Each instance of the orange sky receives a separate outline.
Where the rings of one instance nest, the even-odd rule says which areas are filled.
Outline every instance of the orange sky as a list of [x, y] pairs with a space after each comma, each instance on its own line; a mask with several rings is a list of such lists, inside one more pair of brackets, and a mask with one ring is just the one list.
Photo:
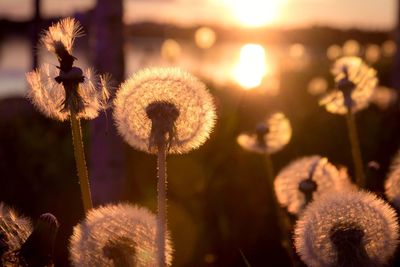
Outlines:
[[[252, 1], [264, 3], [271, 2], [284, 2], [278, 11], [265, 6], [266, 16], [270, 16], [275, 13], [272, 24], [285, 27], [319, 25], [325, 25], [345, 27], [380, 28], [391, 28], [395, 25], [396, 5], [397, 0], [125, 0], [125, 18], [126, 23], [144, 20], [149, 20], [161, 22], [170, 22], [185, 25], [208, 23], [230, 26], [239, 24], [238, 14], [228, 7], [234, 3], [248, 3]], [[95, 0], [43, 0], [43, 13], [48, 16], [55, 15], [67, 16], [74, 12], [84, 10], [91, 7], [95, 4]], [[0, 0], [0, 15], [20, 19], [28, 18], [31, 13], [31, 0]], [[255, 8], [261, 17], [259, 9]]]

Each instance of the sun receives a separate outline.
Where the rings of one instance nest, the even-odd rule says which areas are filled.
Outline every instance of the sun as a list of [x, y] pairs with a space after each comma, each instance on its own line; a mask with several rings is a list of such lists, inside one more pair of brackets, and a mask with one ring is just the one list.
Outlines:
[[274, 22], [279, 18], [281, 9], [287, 0], [225, 0], [225, 3], [231, 10], [236, 20], [241, 24], [248, 27], [255, 27], [264, 26], [270, 24]]

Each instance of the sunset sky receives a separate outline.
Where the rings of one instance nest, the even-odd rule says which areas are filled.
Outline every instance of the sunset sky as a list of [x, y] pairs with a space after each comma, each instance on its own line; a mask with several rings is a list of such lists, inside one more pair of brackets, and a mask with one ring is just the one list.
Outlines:
[[[239, 25], [250, 27], [269, 25], [275, 25], [285, 27], [300, 27], [314, 25], [324, 25], [346, 27], [389, 29], [396, 24], [396, 0], [124, 0], [125, 10], [124, 18], [127, 23], [142, 21], [168, 22], [182, 25], [205, 24], [215, 24], [229, 27]], [[45, 16], [61, 15], [66, 16], [78, 11], [83, 11], [94, 6], [95, 0], [43, 0], [43, 12]], [[33, 0], [0, 0], [0, 17], [5, 17], [17, 19], [26, 19], [31, 16]]]

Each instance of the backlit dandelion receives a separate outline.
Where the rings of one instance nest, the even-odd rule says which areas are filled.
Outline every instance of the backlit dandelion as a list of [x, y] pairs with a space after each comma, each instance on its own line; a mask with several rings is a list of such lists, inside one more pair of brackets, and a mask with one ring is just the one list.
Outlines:
[[369, 67], [358, 57], [343, 57], [336, 61], [332, 69], [332, 73], [334, 76], [337, 83], [337, 89], [330, 91], [321, 100], [319, 104], [325, 106], [328, 112], [344, 115], [350, 110], [352, 112], [356, 112], [366, 108], [369, 104], [371, 98], [378, 81], [375, 70]]
[[109, 75], [100, 76], [90, 69], [84, 71], [78, 67], [74, 66], [74, 61], [77, 59], [72, 55], [74, 42], [76, 38], [82, 36], [83, 32], [79, 23], [72, 18], [66, 18], [53, 25], [42, 35], [41, 42], [47, 50], [55, 54], [60, 65], [55, 67], [48, 64], [44, 64], [38, 69], [26, 74], [29, 85], [28, 97], [38, 110], [50, 118], [62, 121], [70, 119], [71, 125], [76, 163], [79, 177], [84, 208], [86, 210], [90, 209], [92, 205], [89, 181], [83, 147], [80, 119], [92, 119], [96, 118], [101, 110], [106, 108], [109, 95], [108, 89], [109, 85]]
[[274, 204], [278, 222], [281, 232], [282, 243], [284, 247], [290, 255], [294, 254], [291, 245], [291, 236], [289, 232], [289, 224], [287, 216], [282, 212], [273, 189], [274, 185], [274, 169], [271, 155], [281, 150], [284, 146], [288, 144], [291, 138], [292, 132], [290, 123], [283, 113], [275, 113], [267, 118], [265, 121], [256, 126], [255, 134], [250, 135], [248, 134], [240, 134], [237, 139], [238, 144], [244, 149], [253, 152], [265, 155], [265, 159], [267, 174], [268, 187], [271, 191], [269, 192], [273, 197]]
[[[201, 146], [207, 139], [215, 123], [215, 109], [212, 98], [202, 83], [187, 72], [173, 68], [154, 68], [140, 71], [122, 84], [114, 102], [115, 106], [114, 115], [118, 129], [125, 141], [135, 148], [150, 153], [156, 153], [158, 135], [165, 135], [168, 140], [168, 153], [178, 154], [188, 152]], [[165, 123], [169, 125], [160, 125], [161, 128], [170, 128], [165, 132], [157, 133], [158, 120], [151, 115], [157, 116], [160, 111], [160, 124]]]
[[359, 57], [344, 57], [337, 60], [332, 69], [332, 73], [334, 76], [337, 84], [337, 88], [326, 95], [320, 102], [331, 113], [346, 115], [346, 119], [351, 147], [352, 154], [355, 170], [355, 176], [357, 183], [360, 187], [364, 187], [366, 184], [363, 168], [361, 153], [355, 120], [354, 113], [365, 108], [369, 105], [378, 82], [375, 69], [368, 67]]
[[238, 144], [244, 149], [253, 152], [263, 154], [267, 153], [272, 154], [277, 152], [284, 148], [289, 142], [292, 135], [292, 131], [291, 127], [290, 122], [283, 113], [276, 113], [268, 117], [264, 122], [257, 125], [255, 134], [240, 134], [237, 139]]
[[385, 183], [385, 192], [387, 199], [391, 202], [399, 209], [400, 209], [400, 152], [398, 152], [393, 161], [390, 170], [389, 174]]
[[215, 109], [212, 98], [206, 89], [204, 84], [188, 73], [174, 68], [154, 68], [140, 71], [122, 84], [116, 96], [114, 114], [118, 131], [126, 141], [135, 148], [153, 154], [157, 154], [158, 196], [157, 233], [158, 255], [158, 266], [165, 266], [165, 240], [167, 213], [166, 206], [166, 153], [185, 153], [202, 145], [208, 137], [215, 123]]
[[0, 260], [0, 266], [6, 265], [7, 260], [11, 255], [9, 254], [19, 249], [20, 249], [21, 245], [25, 242], [32, 231], [32, 225], [31, 221], [27, 218], [20, 216], [12, 209], [8, 207], [4, 204], [0, 202]]
[[[43, 64], [40, 68], [34, 71], [27, 73], [27, 80], [30, 86], [30, 90], [28, 92], [28, 97], [38, 110], [48, 117], [54, 119], [62, 121], [69, 119], [72, 107], [75, 100], [66, 97], [64, 86], [56, 81], [55, 79], [58, 75], [58, 68], [48, 64]], [[107, 76], [99, 76], [91, 69], [87, 69], [79, 75], [84, 78], [78, 89], [80, 107], [76, 108], [76, 117], [79, 119], [93, 119], [97, 117], [100, 110], [103, 110], [107, 107], [108, 91], [109, 84]]]
[[[99, 266], [104, 267], [111, 266], [128, 267], [135, 266], [140, 267], [157, 266], [156, 225], [156, 217], [146, 209], [127, 204], [120, 204], [116, 205], [109, 205], [94, 209], [88, 212], [87, 216], [83, 222], [74, 227], [73, 234], [70, 241], [70, 256], [73, 266], [78, 267], [84, 267]], [[168, 267], [172, 261], [172, 248], [167, 234], [165, 255]]]
[[310, 156], [295, 160], [279, 172], [275, 180], [274, 186], [278, 201], [282, 206], [287, 208], [290, 213], [295, 214], [299, 214], [307, 205], [311, 201], [319, 198], [327, 193], [347, 190], [353, 187], [347, 174], [344, 170], [340, 170], [330, 163], [329, 163], [327, 159], [320, 156]]
[[398, 224], [395, 212], [388, 204], [371, 193], [356, 191], [338, 192], [334, 194], [328, 194], [319, 200], [314, 202], [309, 205], [298, 222], [295, 228], [295, 243], [296, 249], [301, 258], [308, 266], [313, 267], [354, 266], [383, 266], [390, 258], [394, 254], [398, 241]]

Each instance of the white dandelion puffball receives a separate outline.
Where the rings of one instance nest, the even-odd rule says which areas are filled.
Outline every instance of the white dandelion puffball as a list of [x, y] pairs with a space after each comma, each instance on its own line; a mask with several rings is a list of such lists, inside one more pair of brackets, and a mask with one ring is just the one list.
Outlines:
[[[156, 216], [146, 209], [127, 204], [119, 204], [117, 205], [109, 205], [90, 210], [87, 215], [84, 221], [74, 227], [73, 234], [70, 240], [70, 258], [74, 267], [90, 267], [95, 266], [102, 267], [125, 266], [148, 267], [157, 267], [156, 224]], [[165, 252], [167, 264], [170, 267], [172, 260], [172, 248], [167, 233], [166, 248]]]
[[[378, 83], [377, 74], [375, 70], [364, 63], [361, 58], [355, 57], [344, 57], [339, 59], [335, 62], [331, 71], [337, 83], [339, 84], [347, 78], [353, 85], [349, 92], [346, 92], [350, 95], [351, 101], [352, 112], [357, 112], [369, 106], [371, 98]], [[324, 105], [328, 112], [342, 115], [348, 113], [348, 108], [346, 105], [345, 96], [344, 92], [338, 89], [335, 89], [326, 94], [320, 101], [320, 105]], [[346, 78], [346, 70], [348, 74]]]
[[290, 122], [283, 113], [276, 113], [271, 116], [267, 118], [265, 122], [257, 126], [257, 133], [249, 135], [250, 134], [241, 134], [237, 137], [237, 141], [240, 146], [244, 149], [253, 152], [262, 154], [266, 153], [271, 154], [275, 153], [281, 150], [288, 144], [290, 140], [292, 135], [292, 131], [291, 127]]
[[[302, 260], [310, 267], [362, 266], [381, 266], [385, 264], [394, 253], [398, 242], [398, 224], [395, 211], [385, 202], [373, 194], [360, 191], [349, 191], [326, 195], [319, 200], [312, 203], [307, 207], [302, 216], [297, 223], [295, 229], [295, 247]], [[348, 265], [341, 265], [346, 262]]]
[[83, 31], [81, 25], [75, 19], [71, 18], [65, 18], [56, 23], [49, 27], [48, 31], [45, 31], [41, 38], [41, 41], [48, 51], [55, 53], [59, 49], [61, 44], [71, 55], [72, 51], [75, 38], [79, 37], [83, 35]]
[[[7, 252], [11, 252], [20, 249], [21, 245], [25, 242], [33, 230], [31, 221], [27, 218], [19, 216], [16, 212], [2, 203], [0, 203], [0, 251]], [[1, 258], [0, 260], [0, 266], [1, 264]]]
[[[303, 157], [292, 162], [279, 172], [274, 182], [275, 193], [281, 206], [286, 207], [289, 212], [293, 214], [300, 214], [309, 201], [318, 199], [325, 194], [337, 191], [347, 190], [353, 188], [353, 186], [346, 171], [337, 168], [332, 164], [328, 162], [327, 158], [315, 155], [316, 156]], [[311, 199], [307, 199], [307, 191]]]
[[[63, 85], [56, 82], [54, 78], [58, 76], [58, 69], [55, 67], [48, 64], [43, 64], [40, 68], [34, 71], [27, 73], [26, 76], [29, 86], [27, 96], [38, 110], [48, 117], [57, 120], [63, 121], [69, 118], [70, 112], [71, 111], [63, 109], [63, 104], [65, 100], [66, 96], [65, 90]], [[101, 109], [105, 109], [109, 95], [108, 90], [108, 76], [100, 76], [94, 73], [93, 69], [86, 69], [83, 74], [85, 77], [84, 82], [79, 85], [78, 90], [79, 97], [81, 98], [84, 106], [82, 110], [77, 113], [77, 118], [82, 119], [93, 119], [97, 117]]]
[[400, 209], [400, 152], [398, 152], [393, 161], [390, 170], [388, 177], [385, 183], [385, 193], [388, 200], [395, 206], [399, 209]]
[[171, 121], [174, 124], [168, 128], [173, 128], [174, 133], [169, 132], [169, 152], [174, 154], [185, 153], [202, 145], [207, 139], [215, 124], [216, 116], [215, 109], [212, 97], [206, 89], [205, 85], [196, 78], [187, 72], [174, 68], [151, 68], [139, 71], [123, 83], [117, 93], [114, 102], [114, 116], [118, 130], [126, 142], [136, 149], [150, 153], [157, 153], [152, 147], [152, 132], [161, 129], [153, 129], [152, 121], [148, 115], [149, 107], [155, 106], [160, 103], [175, 111], [173, 120], [167, 113], [159, 112], [158, 123]]

